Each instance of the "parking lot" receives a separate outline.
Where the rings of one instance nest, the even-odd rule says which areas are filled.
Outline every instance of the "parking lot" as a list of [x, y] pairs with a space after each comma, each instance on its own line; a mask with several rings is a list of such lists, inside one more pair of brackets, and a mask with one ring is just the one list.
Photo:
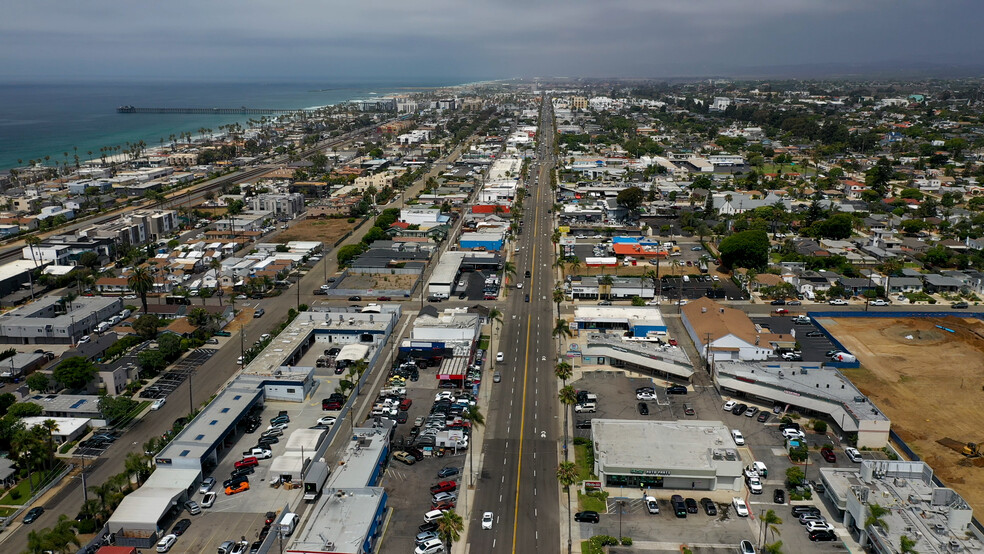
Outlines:
[[463, 293], [466, 294], [466, 299], [470, 301], [481, 301], [485, 299], [485, 281], [489, 276], [493, 275], [493, 272], [485, 270], [462, 272], [459, 278], [459, 282], [464, 281], [465, 287], [458, 287], [456, 282], [453, 294], [456, 298]]
[[[725, 401], [712, 387], [690, 387], [686, 395], [665, 394], [666, 381], [626, 376], [622, 371], [586, 372], [582, 378], [572, 384], [576, 389], [589, 391], [599, 396], [596, 414], [574, 414], [575, 436], [590, 437], [590, 428], [578, 428], [577, 422], [595, 418], [673, 420], [687, 419], [720, 420], [729, 428], [741, 430], [747, 445], [738, 449], [746, 466], [753, 461], [762, 461], [769, 469], [768, 477], [762, 480], [764, 490], [762, 495], [750, 495], [745, 488], [739, 494], [732, 491], [679, 491], [666, 489], [641, 491], [636, 489], [609, 488], [608, 514], [602, 514], [599, 524], [578, 523], [582, 539], [601, 534], [629, 536], [635, 542], [630, 549], [611, 548], [611, 552], [678, 552], [680, 544], [694, 545], [693, 552], [720, 552], [720, 545], [737, 545], [741, 539], [753, 540], [757, 536], [758, 516], [766, 510], [774, 510], [784, 522], [780, 527], [781, 537], [769, 541], [782, 540], [785, 552], [841, 552], [845, 550], [841, 542], [815, 543], [809, 541], [806, 531], [792, 516], [789, 503], [779, 505], [772, 500], [775, 489], [785, 487], [785, 472], [792, 464], [787, 457], [778, 424], [779, 415], [772, 413], [773, 406], [739, 400], [769, 413], [768, 421], [760, 422], [757, 416], [734, 415], [721, 409]], [[808, 432], [805, 440], [810, 446], [809, 464], [801, 465], [809, 481], [819, 479], [818, 467], [849, 467], [857, 465], [847, 459], [836, 437]], [[673, 493], [698, 500], [707, 496], [717, 504], [718, 516], [707, 516], [702, 509], [684, 519], [675, 517], [668, 501]], [[649, 416], [640, 416], [634, 391], [641, 386], [655, 386], [656, 400], [647, 401]], [[738, 518], [729, 503], [732, 496], [743, 496], [752, 511], [751, 518]], [[658, 515], [649, 514], [642, 501], [643, 493], [655, 496], [661, 509]], [[832, 443], [838, 460], [833, 463], [825, 462], [819, 453], [819, 446]], [[814, 500], [796, 503], [819, 504], [830, 522], [829, 509], [815, 493]], [[685, 403], [693, 407], [696, 415], [686, 416], [682, 410]], [[838, 535], [846, 537], [847, 531], [839, 528]], [[799, 422], [805, 427], [807, 420], [800, 417]]]
[[150, 399], [165, 398], [184, 382], [195, 370], [215, 354], [218, 350], [210, 348], [199, 348], [190, 352], [167, 371], [161, 374], [153, 384], [145, 388], [140, 394], [141, 398]]
[[826, 353], [835, 348], [829, 339], [824, 335], [812, 324], [795, 324], [792, 317], [782, 316], [773, 316], [771, 317], [756, 317], [751, 319], [754, 323], [768, 329], [774, 333], [790, 334], [794, 329], [796, 333], [796, 340], [800, 345], [803, 361], [812, 362], [825, 362], [830, 360]]
[[[429, 488], [440, 481], [451, 480], [461, 483], [461, 473], [467, 466], [468, 450], [446, 452], [442, 457], [433, 456], [427, 448], [420, 448], [423, 458], [410, 466], [393, 459], [386, 470], [383, 483], [389, 494], [389, 503], [394, 511], [387, 528], [386, 534], [380, 548], [380, 553], [402, 553], [412, 551], [415, 537], [419, 532], [418, 528], [423, 522], [423, 515], [431, 509], [431, 494]], [[396, 452], [412, 444], [409, 433], [417, 417], [427, 417], [435, 401], [437, 392], [457, 389], [439, 389], [436, 377], [437, 367], [419, 369], [419, 381], [406, 381], [406, 399], [413, 401], [407, 413], [408, 423], [398, 425], [392, 449]], [[458, 474], [446, 477], [438, 477], [438, 472], [445, 467], [458, 468]], [[476, 464], [480, 460], [476, 452]], [[481, 405], [483, 411], [487, 408]]]

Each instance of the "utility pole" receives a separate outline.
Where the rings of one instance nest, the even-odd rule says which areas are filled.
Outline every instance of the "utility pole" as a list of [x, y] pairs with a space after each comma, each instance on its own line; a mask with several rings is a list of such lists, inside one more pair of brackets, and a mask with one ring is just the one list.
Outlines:
[[190, 370], [188, 375], [189, 395], [189, 413], [194, 413], [193, 388], [193, 383], [192, 385], [194, 370]]

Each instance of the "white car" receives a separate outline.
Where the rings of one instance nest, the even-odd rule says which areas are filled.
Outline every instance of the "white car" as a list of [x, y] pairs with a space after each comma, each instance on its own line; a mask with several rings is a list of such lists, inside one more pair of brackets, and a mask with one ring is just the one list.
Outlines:
[[656, 396], [654, 392], [640, 392], [636, 394], [638, 400], [647, 400], [649, 401], [656, 400]]
[[267, 431], [274, 430], [274, 429], [281, 430], [281, 431], [287, 429], [289, 425], [288, 423], [278, 423], [270, 425], [267, 429]]
[[168, 534], [163, 537], [156, 545], [156, 551], [159, 553], [164, 553], [169, 551], [177, 541], [177, 536], [173, 534]]
[[746, 540], [742, 540], [739, 545], [739, 554], [756, 554], [754, 547], [750, 541]]
[[748, 488], [752, 494], [763, 494], [763, 487], [761, 482], [758, 477], [749, 477], [747, 481], [748, 481]]
[[84, 335], [79, 339], [78, 343], [79, 345], [84, 344], [90, 342], [91, 339], [89, 335]]
[[738, 497], [733, 497], [732, 503], [739, 517], [749, 517], [749, 511], [747, 506], [744, 500]]
[[151, 410], [158, 410], [163, 407], [166, 401], [166, 398], [158, 398], [153, 402], [151, 406]]
[[334, 425], [337, 420], [337, 418], [333, 416], [325, 416], [317, 420], [317, 425], [331, 426]]
[[522, 282], [518, 282], [516, 286], [517, 289], [521, 289], [523, 288], [523, 284]]
[[503, 362], [504, 360], [504, 353], [502, 352], [498, 352], [496, 356], [496, 361], [499, 362]]
[[806, 523], [806, 528], [807, 532], [819, 531], [822, 530], [829, 531], [833, 531], [834, 527], [826, 521], [811, 521]]
[[845, 448], [845, 455], [853, 462], [859, 463], [863, 459], [860, 452], [856, 449], [852, 447], [847, 447], [849, 448]]
[[491, 530], [493, 526], [494, 515], [493, 512], [484, 512], [482, 518], [482, 530]]
[[782, 436], [787, 439], [796, 440], [801, 440], [805, 439], [805, 434], [803, 431], [795, 429], [787, 429], [782, 429]]
[[259, 339], [261, 342], [271, 338], [271, 335], [265, 333], [260, 335]]
[[435, 402], [442, 400], [448, 400], [452, 403], [456, 402], [456, 398], [453, 392], [449, 391], [442, 391], [435, 395]]
[[214, 505], [217, 495], [215, 491], [209, 491], [204, 495], [202, 500], [200, 504], [201, 507], [206, 509], [210, 508]]
[[659, 508], [657, 500], [652, 496], [644, 496], [644, 504], [646, 505], [647, 509], [650, 514], [659, 514]]
[[737, 401], [735, 400], [729, 400], [724, 404], [723, 409], [725, 411], [730, 411], [737, 405]]
[[891, 305], [891, 303], [884, 299], [877, 299], [875, 300], [870, 302], [869, 305], [872, 306], [887, 306]]
[[735, 429], [730, 432], [736, 445], [741, 446], [745, 445], [745, 441], [742, 434], [739, 430]]
[[831, 299], [828, 303], [831, 305], [848, 305], [848, 301], [843, 299]]

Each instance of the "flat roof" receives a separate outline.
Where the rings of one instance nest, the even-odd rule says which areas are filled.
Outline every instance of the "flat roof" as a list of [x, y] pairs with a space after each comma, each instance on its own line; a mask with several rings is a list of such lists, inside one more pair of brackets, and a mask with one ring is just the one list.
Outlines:
[[728, 428], [721, 421], [658, 421], [593, 419], [591, 432], [596, 460], [605, 467], [636, 468], [676, 468], [690, 470], [717, 470], [723, 462], [742, 463]]
[[305, 454], [313, 454], [324, 437], [327, 433], [327, 429], [322, 429], [297, 429], [291, 432], [286, 442], [285, 449], [286, 452], [305, 452]]
[[40, 425], [49, 420], [54, 420], [57, 426], [53, 433], [55, 435], [61, 435], [68, 436], [83, 428], [88, 426], [91, 418], [57, 417], [52, 417], [39, 416], [35, 417], [25, 417], [21, 419], [25, 426], [29, 428]]
[[243, 383], [237, 378], [225, 389], [219, 392], [215, 399], [177, 435], [156, 457], [169, 459], [192, 458], [200, 459], [221, 437], [247, 409], [263, 392], [261, 388]]
[[[693, 373], [693, 367], [685, 350], [681, 348], [646, 340], [628, 340], [624, 337], [603, 333], [591, 333], [586, 336], [584, 355], [594, 355], [593, 348], [606, 347], [622, 353], [639, 357], [640, 359], [625, 358], [626, 360], [643, 365], [648, 365], [654, 362], [665, 362], [673, 365], [672, 372], [678, 375], [684, 375], [689, 378]], [[659, 366], [655, 366], [659, 369], [666, 371], [671, 371]]]
[[377, 463], [380, 459], [389, 442], [388, 434], [389, 430], [385, 427], [375, 428], [367, 428], [363, 427], [354, 429], [351, 435], [354, 439], [348, 440], [338, 458], [346, 462], [333, 469], [327, 488], [332, 489], [352, 489], [366, 487], [371, 476], [376, 470]]
[[626, 321], [633, 325], [642, 325], [640, 324], [663, 326], [665, 325], [661, 311], [657, 306], [638, 307], [622, 306], [578, 306], [575, 310], [575, 321]]
[[101, 413], [98, 408], [98, 404], [100, 397], [96, 395], [37, 394], [24, 399], [25, 401], [34, 403], [40, 405], [45, 411], [54, 412]]
[[362, 553], [363, 544], [376, 523], [381, 504], [386, 500], [385, 488], [380, 487], [373, 487], [345, 491], [340, 494], [323, 494], [305, 525], [295, 532], [293, 539], [287, 547], [286, 552], [309, 554], [313, 552], [352, 553]]
[[[814, 362], [766, 362], [716, 361], [714, 365], [719, 380], [728, 379], [730, 384], [738, 386], [742, 383], [763, 385], [780, 393], [787, 391], [785, 395], [786, 401], [799, 405], [804, 398], [812, 398], [827, 403], [841, 406], [858, 421], [888, 421], [889, 419], [879, 410], [837, 369]], [[777, 395], [776, 400], [783, 400]]]

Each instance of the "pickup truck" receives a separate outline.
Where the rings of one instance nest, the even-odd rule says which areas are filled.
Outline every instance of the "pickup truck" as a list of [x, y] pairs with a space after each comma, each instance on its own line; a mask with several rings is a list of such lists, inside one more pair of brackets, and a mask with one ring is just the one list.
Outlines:
[[267, 449], [255, 447], [242, 453], [244, 457], [255, 457], [258, 459], [268, 459], [272, 457], [272, 450]]

